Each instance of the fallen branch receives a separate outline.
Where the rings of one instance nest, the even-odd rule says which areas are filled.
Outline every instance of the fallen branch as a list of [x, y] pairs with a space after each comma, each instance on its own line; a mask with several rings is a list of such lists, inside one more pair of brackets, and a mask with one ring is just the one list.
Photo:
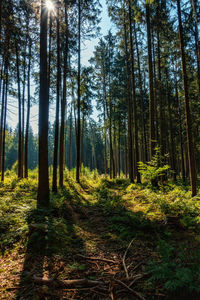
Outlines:
[[136, 265], [132, 270], [133, 271], [134, 271], [142, 265], [146, 263], [146, 261], [142, 261]]
[[115, 264], [116, 262], [116, 261], [108, 259], [96, 257], [87, 257], [83, 255], [79, 254], [75, 255], [77, 256], [88, 260], [93, 260], [102, 261]]
[[134, 237], [129, 244], [123, 256], [123, 257], [122, 261], [123, 265], [126, 275], [127, 278], [129, 278], [128, 270], [125, 262], [127, 253], [128, 253], [128, 251], [132, 244], [135, 239]]
[[34, 282], [38, 284], [47, 285], [57, 285], [63, 287], [74, 286], [79, 285], [94, 286], [99, 285], [104, 283], [102, 281], [98, 281], [85, 279], [81, 279], [65, 280], [60, 280], [51, 278], [47, 279], [42, 278], [34, 275], [33, 278]]
[[113, 278], [114, 281], [120, 284], [136, 296], [141, 300], [145, 300], [145, 298], [143, 297], [138, 293], [132, 289], [123, 282], [117, 279]]
[[135, 277], [128, 286], [130, 287], [136, 282], [142, 278], [143, 278], [143, 275], [141, 274], [136, 275]]

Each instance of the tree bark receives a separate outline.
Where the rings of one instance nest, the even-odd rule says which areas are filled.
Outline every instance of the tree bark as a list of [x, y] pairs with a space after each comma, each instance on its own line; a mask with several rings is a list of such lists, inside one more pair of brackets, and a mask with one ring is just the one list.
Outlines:
[[135, 83], [135, 78], [134, 61], [133, 52], [134, 54], [133, 45], [133, 40], [132, 25], [132, 21], [131, 4], [130, 0], [129, 1], [129, 24], [130, 44], [130, 50], [131, 70], [131, 79], [132, 97], [133, 107], [134, 127], [134, 133], [135, 159], [135, 169], [137, 181], [137, 183], [141, 183], [141, 179], [140, 174], [138, 169], [139, 155], [138, 133], [138, 127], [137, 108], [136, 102]]
[[[0, 129], [0, 173], [2, 170], [2, 145], [3, 129], [3, 122], [4, 116], [5, 102], [5, 98], [6, 84], [5, 79], [1, 80], [3, 81], [3, 85], [1, 99], [1, 112]], [[4, 75], [6, 71], [6, 67], [4, 65], [4, 73], [3, 71]]]
[[59, 14], [59, 7], [57, 2], [57, 75], [56, 94], [57, 94], [56, 99], [56, 111], [55, 128], [54, 145], [54, 149], [53, 168], [53, 174], [52, 191], [56, 193], [57, 191], [57, 174], [58, 156], [58, 149], [59, 129], [59, 119], [60, 99], [60, 90], [61, 76], [61, 72], [60, 67], [61, 69], [60, 62], [60, 33]]
[[49, 113], [48, 84], [47, 59], [47, 13], [45, 5], [45, 0], [41, 0], [41, 12], [40, 35], [40, 86], [39, 109], [39, 174], [37, 203], [38, 207], [49, 207], [49, 188], [48, 153], [48, 117]]
[[133, 167], [133, 140], [132, 123], [133, 125], [132, 117], [132, 113], [133, 109], [132, 106], [132, 102], [130, 90], [130, 84], [129, 61], [128, 57], [129, 58], [127, 42], [128, 38], [127, 37], [126, 16], [125, 9], [124, 10], [123, 26], [124, 32], [124, 43], [125, 49], [126, 63], [126, 67], [127, 87], [127, 94], [128, 114], [128, 154], [129, 174], [129, 178], [131, 182], [134, 182]]
[[69, 138], [69, 145], [68, 160], [68, 167], [70, 171], [71, 168], [71, 148], [72, 140], [71, 142], [72, 138], [72, 104], [71, 102], [71, 106], [70, 119], [70, 123]]
[[29, 59], [28, 66], [27, 83], [27, 112], [26, 123], [25, 140], [25, 147], [24, 164], [24, 169], [25, 175], [24, 173], [25, 178], [28, 178], [28, 148], [29, 134], [30, 116], [30, 80], [31, 61], [31, 55], [32, 55], [31, 51], [32, 43], [30, 38], [29, 45]]
[[65, 1], [65, 27], [66, 25], [65, 34], [65, 42], [64, 61], [63, 80], [63, 95], [61, 103], [61, 117], [60, 136], [60, 147], [59, 166], [59, 184], [62, 188], [63, 186], [63, 180], [64, 160], [64, 155], [65, 155], [64, 151], [65, 131], [65, 122], [66, 102], [66, 85], [67, 71], [68, 47], [68, 25], [67, 4]]
[[188, 157], [189, 165], [190, 179], [192, 192], [192, 196], [196, 196], [196, 175], [195, 166], [194, 151], [192, 137], [192, 123], [190, 109], [189, 100], [188, 87], [188, 83], [186, 65], [185, 52], [183, 34], [183, 28], [182, 24], [181, 11], [180, 0], [177, 0], [177, 8], [179, 27], [179, 32], [180, 46], [182, 65], [182, 72], [184, 87], [185, 108], [186, 120], [186, 129], [187, 137]]
[[144, 161], [147, 161], [148, 157], [147, 156], [147, 149], [146, 132], [146, 127], [145, 120], [144, 115], [145, 117], [144, 99], [144, 94], [142, 84], [142, 78], [141, 71], [140, 58], [138, 46], [137, 34], [136, 32], [135, 21], [134, 24], [134, 28], [135, 38], [135, 42], [137, 57], [138, 70], [139, 84], [140, 93], [141, 101], [140, 106], [141, 104], [142, 122], [142, 143], [144, 148], [144, 152], [143, 157], [144, 155]]
[[194, 25], [195, 29], [194, 33], [195, 39], [196, 55], [197, 61], [197, 77], [199, 92], [199, 98], [200, 96], [200, 50], [199, 39], [198, 22], [197, 11], [196, 4], [196, 0], [191, 0], [192, 7], [193, 11], [194, 19]]
[[21, 97], [20, 77], [20, 70], [19, 53], [17, 41], [18, 43], [17, 39], [15, 43], [16, 57], [17, 77], [18, 93], [18, 178], [22, 178], [23, 177], [22, 170], [23, 170], [22, 167], [22, 116]]
[[7, 65], [6, 78], [6, 82], [5, 99], [5, 103], [4, 116], [3, 133], [2, 150], [2, 164], [1, 177], [1, 181], [4, 181], [5, 164], [5, 149], [6, 133], [6, 124], [7, 110], [7, 106], [8, 90], [8, 67]]
[[152, 59], [151, 40], [151, 33], [150, 14], [150, 8], [148, 3], [146, 3], [146, 16], [147, 34], [148, 54], [148, 59], [149, 79], [149, 125], [150, 131], [149, 136], [150, 156], [150, 160], [152, 159], [154, 152], [155, 144], [155, 137], [154, 110], [154, 99], [153, 80], [153, 72]]
[[174, 71], [175, 86], [175, 90], [176, 100], [178, 108], [179, 125], [179, 129], [180, 143], [181, 159], [181, 167], [182, 175], [182, 179], [185, 183], [185, 172], [184, 155], [184, 150], [182, 134], [182, 118], [181, 114], [180, 103], [178, 93], [178, 87], [177, 78], [175, 73]]

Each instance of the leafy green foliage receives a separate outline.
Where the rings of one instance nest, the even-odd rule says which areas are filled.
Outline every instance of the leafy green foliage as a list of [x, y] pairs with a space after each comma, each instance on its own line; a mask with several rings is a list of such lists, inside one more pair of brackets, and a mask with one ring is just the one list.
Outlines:
[[[183, 245], [178, 250], [172, 245], [163, 240], [160, 240], [157, 248], [158, 252], [158, 259], [151, 261], [148, 265], [147, 270], [151, 273], [151, 277], [149, 278], [148, 282], [154, 285], [161, 284], [164, 290], [170, 292], [183, 288], [187, 288], [191, 291], [195, 291], [200, 292], [199, 282], [200, 274], [200, 269], [199, 264], [188, 264], [188, 254], [185, 253]], [[199, 262], [200, 256], [200, 252], [193, 256], [191, 253], [191, 261], [198, 260]]]
[[150, 162], [146, 163], [140, 162], [138, 163], [139, 169], [140, 174], [141, 172], [142, 177], [151, 183], [152, 185], [157, 186], [159, 180], [161, 180], [161, 177], [165, 175], [166, 175], [170, 168], [170, 166], [168, 165], [164, 165], [164, 157], [161, 156], [160, 149], [161, 148], [157, 147], [155, 149], [155, 154]]

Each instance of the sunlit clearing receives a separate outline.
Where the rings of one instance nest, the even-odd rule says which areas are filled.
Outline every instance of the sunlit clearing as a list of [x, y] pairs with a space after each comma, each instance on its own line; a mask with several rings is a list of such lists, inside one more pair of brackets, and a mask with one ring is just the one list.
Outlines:
[[46, 6], [49, 11], [53, 11], [54, 9], [54, 5], [52, 1], [50, 0], [46, 0]]

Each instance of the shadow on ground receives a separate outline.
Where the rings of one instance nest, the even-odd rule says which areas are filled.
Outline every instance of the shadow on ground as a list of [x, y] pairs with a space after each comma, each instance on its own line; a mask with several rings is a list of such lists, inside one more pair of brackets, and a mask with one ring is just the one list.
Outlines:
[[[144, 294], [145, 299], [200, 299], [199, 295], [188, 293], [186, 287], [193, 279], [192, 275], [184, 280], [180, 281], [180, 276], [172, 279], [179, 280], [179, 284], [183, 286], [177, 293], [159, 292], [161, 287], [170, 277], [175, 267], [183, 274], [192, 268], [186, 265], [194, 262], [189, 259], [188, 249], [182, 254], [188, 256], [187, 260], [180, 263], [180, 258], [178, 254], [179, 248], [184, 247], [195, 246], [192, 236], [185, 246], [180, 239], [178, 246], [170, 252], [165, 251], [169, 246], [168, 242], [172, 239], [173, 229], [168, 228], [157, 222], [150, 221], [143, 212], [132, 212], [125, 204], [120, 193], [113, 192], [119, 187], [119, 183], [112, 183], [105, 181], [97, 188], [92, 190], [92, 203], [88, 198], [90, 187], [84, 182], [79, 185], [68, 179], [66, 188], [60, 189], [58, 195], [52, 195], [51, 208], [47, 210], [32, 210], [27, 219], [29, 226], [29, 233], [24, 264], [16, 297], [19, 300], [31, 299], [35, 300], [46, 299], [112, 299], [137, 299], [136, 295], [118, 282], [123, 281], [128, 286], [131, 280], [127, 280], [123, 263], [123, 258], [126, 252], [126, 263], [130, 279], [135, 281], [131, 288], [138, 293]], [[61, 280], [68, 279], [81, 279], [85, 278], [104, 282], [103, 287], [91, 288], [84, 286], [73, 288], [57, 289], [53, 286], [41, 285], [34, 281], [35, 276], [42, 278], [52, 278]], [[155, 280], [151, 279], [155, 272], [149, 265], [149, 261], [161, 266], [160, 273], [167, 266], [167, 272]], [[159, 252], [158, 247], [164, 239], [166, 243], [164, 252]], [[120, 188], [124, 189], [128, 184], [127, 180], [123, 182]], [[131, 240], [133, 241], [128, 251], [128, 246]], [[176, 237], [173, 244], [177, 244]], [[100, 259], [92, 260], [91, 257]]]

